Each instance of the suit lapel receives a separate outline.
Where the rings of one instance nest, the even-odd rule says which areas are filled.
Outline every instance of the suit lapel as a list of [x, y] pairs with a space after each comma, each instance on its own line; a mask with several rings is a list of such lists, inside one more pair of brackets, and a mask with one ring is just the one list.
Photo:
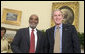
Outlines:
[[63, 26], [62, 33], [62, 53], [64, 50], [64, 48], [65, 44], [64, 46], [65, 39], [64, 35], [65, 37], [65, 25], [63, 23], [62, 28]]
[[62, 52], [63, 52], [65, 47], [66, 41], [64, 41], [68, 38], [67, 35], [68, 33], [68, 29], [67, 25], [63, 24], [62, 35]]
[[[50, 40], [50, 46], [53, 46], [52, 50], [54, 47], [54, 35], [55, 25], [51, 30], [51, 35], [49, 35], [50, 37], [49, 42]], [[49, 32], [49, 34], [50, 34], [50, 33]]]
[[63, 39], [65, 35], [65, 25], [63, 23], [62, 28], [63, 26], [62, 33], [62, 41], [65, 41]]
[[30, 37], [29, 32], [29, 28], [26, 29], [26, 35], [27, 33], [26, 38], [28, 44], [28, 47], [30, 47]]
[[39, 46], [40, 36], [41, 36], [39, 31], [37, 29], [37, 42], [36, 51], [36, 53], [39, 47], [37, 46]]
[[64, 41], [65, 38], [68, 38], [66, 37], [68, 33], [68, 31], [69, 29], [67, 25], [63, 24], [62, 34], [62, 38], [63, 40], [61, 41]]
[[52, 34], [51, 37], [52, 35], [51, 39], [53, 36], [53, 41], [54, 39], [54, 35], [55, 25], [52, 29], [52, 33], [51, 31]]
[[52, 29], [52, 35], [54, 36], [55, 25]]

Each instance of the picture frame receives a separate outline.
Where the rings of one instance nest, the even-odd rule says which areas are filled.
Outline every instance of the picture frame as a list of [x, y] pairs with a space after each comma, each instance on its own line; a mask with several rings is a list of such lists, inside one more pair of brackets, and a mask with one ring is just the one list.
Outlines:
[[20, 26], [21, 21], [21, 17], [22, 13], [21, 11], [12, 9], [4, 8], [3, 9], [3, 14], [1, 20], [2, 23], [14, 25]]
[[[53, 2], [52, 5], [52, 12], [57, 9], [59, 9], [63, 12], [64, 16], [63, 24], [64, 23], [71, 24], [75, 26], [76, 30], [79, 31], [79, 27], [78, 29], [79, 25], [79, 3], [77, 2]], [[55, 24], [52, 18], [51, 19], [51, 27], [55, 25]], [[66, 19], [65, 20], [65, 18], [66, 18]]]

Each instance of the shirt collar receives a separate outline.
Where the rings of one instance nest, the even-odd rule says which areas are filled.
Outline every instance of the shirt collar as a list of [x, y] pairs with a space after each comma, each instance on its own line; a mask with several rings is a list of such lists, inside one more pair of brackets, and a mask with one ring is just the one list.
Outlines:
[[[62, 28], [62, 23], [58, 26], [61, 28]], [[54, 27], [57, 28], [57, 25]]]
[[[32, 29], [33, 28], [29, 27], [29, 30], [32, 31]], [[34, 32], [37, 32], [36, 28], [35, 27]]]

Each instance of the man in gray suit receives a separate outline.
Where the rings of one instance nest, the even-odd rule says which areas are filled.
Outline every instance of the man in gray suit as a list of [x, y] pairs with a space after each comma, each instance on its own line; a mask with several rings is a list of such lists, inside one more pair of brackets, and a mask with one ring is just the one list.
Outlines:
[[11, 44], [11, 48], [14, 53], [42, 53], [43, 51], [43, 47], [44, 49], [43, 45], [44, 41], [43, 43], [44, 38], [42, 37], [44, 37], [42, 32], [37, 29], [36, 27], [39, 21], [39, 19], [37, 15], [34, 14], [30, 16], [29, 21], [29, 27], [28, 28], [24, 28], [17, 31], [17, 32], [12, 43]]
[[46, 38], [46, 43], [47, 47], [46, 45], [47, 49], [47, 52], [50, 53], [80, 53], [81, 52], [80, 49], [80, 45], [78, 35], [76, 30], [74, 26], [73, 25], [65, 24], [62, 23], [63, 18], [63, 14], [61, 10], [58, 9], [54, 11], [52, 16], [55, 23], [55, 26], [46, 30], [46, 34], [47, 40]]

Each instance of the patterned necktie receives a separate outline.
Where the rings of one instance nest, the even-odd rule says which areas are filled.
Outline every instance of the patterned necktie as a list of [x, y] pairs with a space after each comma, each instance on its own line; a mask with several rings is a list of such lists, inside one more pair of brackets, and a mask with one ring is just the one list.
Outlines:
[[60, 53], [60, 32], [59, 28], [61, 27], [57, 27], [55, 34], [55, 38], [54, 49], [54, 53]]
[[30, 46], [29, 53], [35, 53], [35, 41], [34, 30], [32, 30], [31, 35]]

